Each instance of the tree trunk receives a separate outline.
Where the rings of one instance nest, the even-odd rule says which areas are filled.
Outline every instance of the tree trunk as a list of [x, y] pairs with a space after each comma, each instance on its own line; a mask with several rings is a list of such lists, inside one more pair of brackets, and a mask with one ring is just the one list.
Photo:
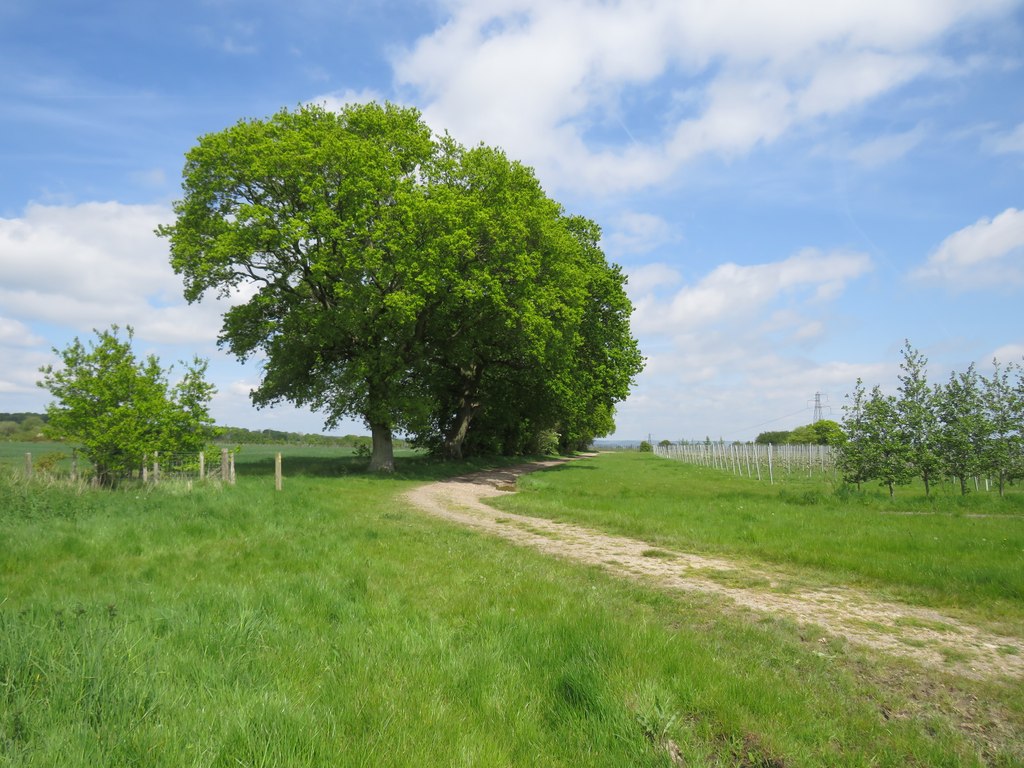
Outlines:
[[372, 453], [369, 468], [370, 472], [382, 472], [389, 473], [394, 471], [394, 459], [391, 427], [384, 423], [371, 423]]
[[468, 432], [469, 427], [479, 405], [474, 401], [476, 393], [482, 374], [481, 368], [475, 365], [467, 370], [462, 370], [462, 391], [455, 421], [445, 436], [444, 447], [445, 457], [449, 459], [461, 460], [463, 456], [462, 451], [462, 445]]
[[475, 405], [468, 403], [464, 401], [460, 406], [455, 422], [446, 436], [444, 446], [445, 457], [449, 459], [462, 460], [462, 445], [468, 432], [469, 427], [476, 409]]

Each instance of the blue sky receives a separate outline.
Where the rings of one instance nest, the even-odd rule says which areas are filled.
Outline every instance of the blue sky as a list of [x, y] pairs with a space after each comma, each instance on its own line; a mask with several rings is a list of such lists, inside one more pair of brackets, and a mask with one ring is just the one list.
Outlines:
[[[431, 126], [469, 144], [483, 141], [532, 166], [552, 197], [603, 226], [605, 252], [630, 275], [634, 330], [649, 361], [631, 397], [619, 407], [616, 437], [752, 439], [758, 432], [809, 423], [817, 391], [838, 417], [856, 378], [894, 388], [904, 338], [926, 354], [935, 383], [973, 363], [1022, 361], [1024, 343], [1024, 3], [1016, 0], [838, 0], [834, 2], [721, 0], [525, 0], [345, 3], [185, 0], [177, 3], [50, 0], [2, 0], [0, 15], [0, 411], [42, 410], [48, 398], [36, 385], [38, 367], [55, 360], [51, 350], [113, 323], [135, 326], [137, 347], [169, 363], [196, 354], [210, 358], [217, 421], [240, 426], [320, 432], [320, 417], [291, 407], [252, 410], [246, 394], [259, 377], [258, 365], [241, 365], [215, 347], [221, 307], [212, 299], [188, 307], [154, 227], [169, 222], [185, 153], [203, 133], [306, 103], [336, 104], [374, 99], [417, 106]], [[363, 431], [357, 420], [339, 431]]]

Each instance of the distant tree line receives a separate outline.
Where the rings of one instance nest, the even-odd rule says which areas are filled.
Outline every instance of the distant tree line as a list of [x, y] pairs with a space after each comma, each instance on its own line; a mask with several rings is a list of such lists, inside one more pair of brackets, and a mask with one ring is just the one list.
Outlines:
[[948, 479], [956, 481], [962, 494], [967, 494], [972, 478], [991, 478], [1002, 496], [1006, 485], [1024, 476], [1024, 382], [1021, 365], [994, 363], [991, 377], [980, 376], [973, 363], [964, 372], [953, 372], [944, 384], [934, 386], [927, 381], [927, 358], [905, 342], [897, 395], [885, 395], [877, 384], [868, 391], [860, 378], [844, 407], [843, 429], [846, 435], [839, 462], [845, 481], [859, 485], [872, 480], [887, 486], [892, 496], [896, 487], [920, 478], [928, 495], [936, 483]]
[[44, 414], [25, 412], [17, 413], [0, 413], [0, 440], [23, 442], [45, 440], [44, 428], [48, 418]]
[[[214, 441], [218, 443], [243, 444], [277, 444], [331, 446], [342, 448], [352, 448], [369, 447], [372, 443], [370, 436], [353, 435], [337, 436], [285, 431], [269, 429], [257, 430], [229, 426], [214, 428]], [[396, 446], [403, 447], [408, 444], [403, 440], [395, 440]]]
[[[225, 426], [215, 426], [210, 431], [214, 442], [239, 445], [250, 444], [274, 444], [332, 446], [342, 448], [357, 448], [370, 445], [371, 437], [362, 435], [353, 435], [337, 436], [267, 429], [252, 430], [241, 427]], [[29, 442], [53, 439], [46, 428], [49, 419], [46, 414], [28, 412], [20, 413], [8, 413], [0, 412], [0, 440], [11, 442]], [[395, 444], [402, 448], [407, 445], [405, 440], [397, 440]]]
[[762, 445], [804, 444], [840, 446], [845, 440], [845, 434], [841, 425], [833, 420], [822, 419], [814, 423], [798, 427], [792, 430], [782, 430], [763, 432], [756, 437], [754, 443]]

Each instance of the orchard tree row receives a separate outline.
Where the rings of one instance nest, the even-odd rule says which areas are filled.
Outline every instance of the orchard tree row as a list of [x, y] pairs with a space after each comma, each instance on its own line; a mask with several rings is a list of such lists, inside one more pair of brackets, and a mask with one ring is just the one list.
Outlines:
[[455, 458], [471, 452], [522, 453], [553, 443], [562, 450], [578, 448], [613, 430], [614, 405], [625, 398], [643, 362], [628, 323], [633, 308], [624, 290], [625, 277], [599, 250], [600, 229], [593, 221], [569, 214], [546, 195], [532, 171], [489, 146], [464, 147], [447, 136], [435, 137], [415, 109], [366, 103], [331, 111], [312, 105], [241, 123], [201, 138], [185, 159], [182, 201], [175, 203], [176, 222], [157, 231], [169, 239], [173, 269], [184, 278], [186, 298], [192, 303], [212, 291], [236, 302], [224, 315], [220, 344], [238, 357], [261, 359], [264, 376], [251, 397], [260, 406], [285, 400], [323, 412], [329, 428], [345, 417], [363, 418], [373, 439], [372, 470], [393, 469], [392, 434], [405, 433], [417, 444]]
[[860, 378], [844, 407], [843, 425], [847, 438], [840, 455], [840, 466], [845, 480], [857, 484], [879, 480], [893, 495], [896, 487], [920, 478], [928, 495], [937, 481], [955, 479], [964, 495], [972, 478], [992, 478], [1002, 496], [1006, 484], [1024, 476], [1024, 380], [1021, 365], [994, 363], [991, 377], [980, 375], [972, 363], [965, 372], [953, 372], [944, 384], [930, 384], [927, 378], [927, 359], [907, 342], [902, 351], [900, 382], [896, 395], [885, 395], [877, 384], [869, 392]]

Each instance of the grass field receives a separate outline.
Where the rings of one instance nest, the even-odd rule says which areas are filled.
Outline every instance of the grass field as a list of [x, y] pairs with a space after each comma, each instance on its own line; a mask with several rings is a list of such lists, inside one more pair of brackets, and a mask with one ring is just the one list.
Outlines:
[[[477, 467], [405, 457], [395, 478], [370, 477], [358, 471], [362, 461], [301, 448], [285, 449], [286, 490], [272, 490], [273, 450], [245, 447], [238, 458], [238, 484], [97, 492], [0, 479], [0, 766], [128, 766], [434, 766], [903, 766], [1020, 765], [1024, 758], [1024, 702], [1012, 686], [924, 676], [904, 663], [873, 658], [837, 643], [806, 642], [796, 627], [779, 619], [752, 621], [722, 613], [711, 598], [662, 593], [457, 528], [409, 510], [396, 496], [416, 483]], [[823, 487], [762, 489], [748, 481], [709, 475], [645, 455], [608, 455], [522, 480], [527, 492], [502, 501], [526, 512], [564, 517], [648, 538], [655, 543], [781, 561], [807, 569], [808, 578], [860, 581], [940, 604], [995, 603], [975, 610], [1009, 622], [1020, 616], [1019, 582], [998, 565], [975, 580], [968, 565], [946, 590], [890, 566], [877, 573], [852, 566], [840, 537], [814, 531], [858, 514], [924, 538], [923, 515], [887, 515], [874, 500], [834, 499]], [[1002, 538], [989, 560], [1011, 557], [1023, 521], [1010, 503]], [[972, 701], [986, 701], [985, 720], [956, 717]], [[951, 550], [928, 546], [919, 562], [948, 558]], [[973, 526], [960, 509], [933, 516]], [[801, 542], [785, 542], [787, 527], [799, 529]], [[844, 523], [858, 537], [870, 526]], [[6, 461], [17, 467], [19, 451], [8, 451]]]
[[1002, 499], [994, 492], [973, 493], [965, 498], [951, 491], [928, 498], [909, 488], [892, 500], [885, 490], [872, 488], [859, 493], [830, 485], [828, 481], [795, 477], [773, 485], [715, 470], [633, 453], [603, 455], [600, 465], [600, 482], [594, 482], [588, 466], [567, 466], [521, 479], [519, 494], [494, 503], [510, 511], [577, 522], [606, 531], [689, 552], [724, 554], [800, 569], [817, 583], [863, 585], [917, 604], [957, 609], [977, 620], [991, 620], [1024, 629], [1024, 492], [1014, 488]]

